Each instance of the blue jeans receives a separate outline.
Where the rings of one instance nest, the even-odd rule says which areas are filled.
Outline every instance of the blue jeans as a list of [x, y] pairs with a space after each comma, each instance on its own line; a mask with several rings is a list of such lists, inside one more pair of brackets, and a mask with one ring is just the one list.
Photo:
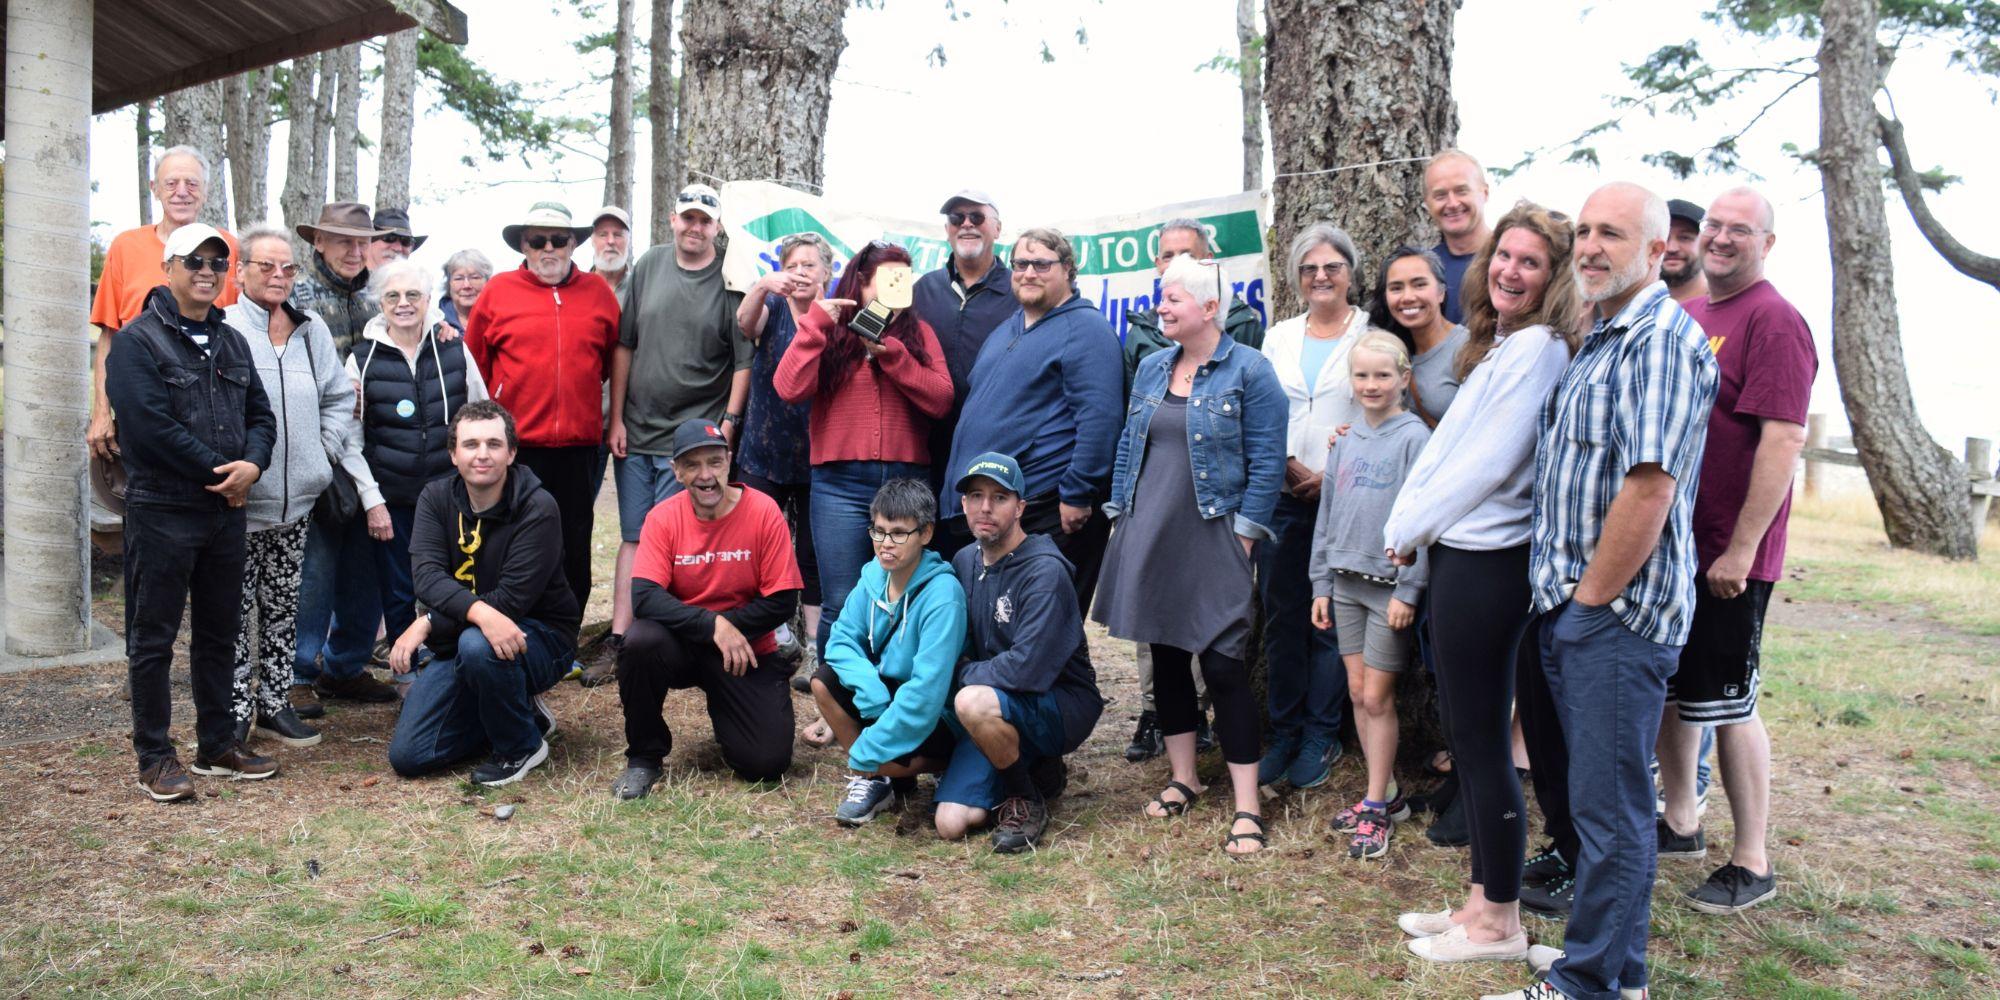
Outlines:
[[621, 535], [622, 542], [636, 543], [639, 539], [642, 526], [650, 511], [682, 488], [673, 473], [671, 459], [666, 456], [650, 455], [630, 452], [626, 458], [616, 459], [614, 465]]
[[525, 651], [512, 661], [499, 659], [480, 629], [468, 625], [458, 638], [455, 657], [439, 657], [417, 672], [400, 712], [388, 750], [389, 765], [400, 775], [411, 778], [485, 753], [516, 761], [533, 753], [543, 740], [532, 706], [532, 697], [554, 686], [569, 668], [575, 644], [554, 629], [528, 618], [517, 621], [527, 639]]
[[811, 497], [810, 523], [819, 575], [822, 612], [816, 637], [818, 650], [823, 656], [833, 624], [864, 567], [875, 555], [866, 531], [870, 527], [869, 506], [882, 484], [897, 478], [927, 479], [927, 467], [913, 463], [862, 461], [841, 461], [814, 465], [811, 471]]
[[414, 621], [416, 604], [410, 554], [410, 544], [416, 508], [390, 504], [387, 508], [393, 527], [392, 538], [387, 541], [372, 542], [376, 575], [381, 597], [385, 634], [392, 640], [402, 635]]
[[368, 537], [365, 516], [359, 514], [343, 523], [311, 517], [302, 566], [297, 620], [298, 626], [294, 684], [310, 684], [324, 675], [328, 680], [344, 680], [361, 675], [368, 662], [382, 614], [373, 540]]
[[1282, 494], [1273, 513], [1274, 540], [1260, 542], [1256, 548], [1260, 591], [1265, 618], [1264, 642], [1268, 671], [1268, 697], [1273, 744], [1310, 735], [1336, 740], [1349, 696], [1334, 629], [1320, 630], [1311, 625], [1312, 586], [1308, 574], [1317, 506]]
[[1630, 631], [1609, 606], [1593, 607], [1569, 601], [1537, 621], [1544, 674], [1568, 744], [1568, 787], [1572, 819], [1580, 842], [1573, 909], [1565, 931], [1564, 954], [1551, 968], [1547, 980], [1571, 1000], [1617, 1000], [1620, 990], [1647, 986], [1646, 955], [1651, 892], [1656, 868], [1654, 793], [1647, 766], [1654, 753], [1667, 680], [1677, 668], [1682, 647], [1651, 642]]

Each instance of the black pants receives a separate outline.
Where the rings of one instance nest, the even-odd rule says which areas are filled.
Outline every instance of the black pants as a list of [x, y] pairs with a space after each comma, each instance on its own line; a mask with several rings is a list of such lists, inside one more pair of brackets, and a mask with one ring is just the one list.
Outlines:
[[[1025, 533], [1049, 535], [1059, 550], [1074, 568], [1073, 579], [1081, 615], [1087, 620], [1102, 566], [1110, 531], [1110, 520], [1094, 505], [1089, 520], [1075, 533], [1063, 533], [1061, 525], [1060, 499], [1054, 492], [1028, 499], [1020, 523]], [[940, 511], [942, 522], [932, 547], [949, 561], [960, 548], [974, 542], [962, 511]]]
[[1470, 837], [1471, 879], [1491, 902], [1506, 903], [1517, 899], [1526, 835], [1525, 806], [1518, 776], [1511, 764], [1510, 708], [1514, 702], [1515, 659], [1529, 622], [1529, 545], [1494, 551], [1470, 551], [1434, 543], [1429, 550], [1430, 571], [1429, 642], [1435, 661], [1440, 714], [1452, 753]]
[[520, 447], [517, 453], [517, 463], [534, 471], [542, 486], [556, 502], [559, 513], [563, 546], [562, 564], [565, 578], [581, 610], [587, 607], [591, 583], [590, 557], [595, 495], [603, 474], [597, 460], [598, 447], [591, 445], [559, 448]]
[[670, 753], [673, 738], [662, 714], [666, 695], [670, 689], [699, 688], [706, 696], [708, 713], [725, 761], [744, 781], [777, 780], [790, 766], [795, 733], [788, 664], [775, 655], [759, 656], [755, 665], [739, 678], [726, 672], [720, 653], [709, 640], [691, 641], [655, 621], [640, 618], [627, 629], [617, 668], [629, 762], [658, 767]]
[[[1260, 722], [1245, 663], [1210, 650], [1200, 653], [1200, 665], [1215, 712], [1215, 732], [1228, 764], [1256, 764], [1260, 758]], [[1155, 700], [1161, 732], [1168, 736], [1195, 731], [1199, 712], [1192, 671], [1193, 653], [1173, 646], [1150, 644], [1153, 660]]]
[[1531, 623], [1541, 616], [1533, 616], [1516, 656], [1516, 707], [1520, 717], [1536, 800], [1544, 820], [1544, 833], [1566, 860], [1575, 866], [1580, 855], [1581, 843], [1572, 818], [1569, 788], [1569, 752], [1561, 719], [1543, 668], [1539, 627]]
[[772, 497], [784, 512], [792, 531], [794, 554], [804, 583], [800, 603], [805, 606], [819, 606], [822, 602], [817, 560], [811, 529], [811, 483], [777, 484], [758, 475], [738, 470], [737, 480], [742, 484]]
[[191, 621], [190, 677], [196, 711], [198, 755], [211, 756], [225, 751], [234, 740], [231, 693], [246, 557], [245, 510], [188, 510], [129, 502], [123, 532], [126, 641], [133, 717], [133, 742], [141, 770], [175, 751], [168, 734], [171, 720], [170, 667], [184, 609]]

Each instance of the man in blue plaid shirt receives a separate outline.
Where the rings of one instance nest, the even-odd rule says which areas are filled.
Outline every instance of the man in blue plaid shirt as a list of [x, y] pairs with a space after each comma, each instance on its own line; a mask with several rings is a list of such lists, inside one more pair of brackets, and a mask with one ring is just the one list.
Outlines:
[[[1544, 410], [1537, 459], [1531, 575], [1543, 674], [1566, 745], [1590, 749], [1566, 760], [1569, 806], [1581, 843], [1563, 955], [1544, 980], [1511, 997], [1604, 1000], [1644, 996], [1647, 980], [1645, 957], [1655, 859], [1654, 795], [1649, 772], [1667, 680], [1675, 670], [1693, 612], [1697, 566], [1689, 518], [1719, 372], [1703, 331], [1675, 304], [1659, 275], [1670, 220], [1660, 197], [1635, 185], [1614, 182], [1591, 194], [1578, 218], [1573, 266], [1582, 297], [1595, 308], [1594, 326]], [[1545, 762], [1533, 762], [1538, 780]]]

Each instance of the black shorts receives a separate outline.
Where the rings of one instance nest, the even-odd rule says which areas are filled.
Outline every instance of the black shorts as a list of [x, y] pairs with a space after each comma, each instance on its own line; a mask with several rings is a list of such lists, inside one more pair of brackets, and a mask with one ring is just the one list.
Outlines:
[[[894, 759], [891, 763], [906, 766], [919, 756], [940, 763], [950, 758], [957, 740], [941, 719], [933, 731], [916, 750]], [[833, 670], [822, 661], [811, 676], [822, 683], [836, 702], [849, 717], [860, 723], [860, 715], [851, 690], [847, 689]], [[888, 688], [892, 697], [901, 683], [884, 677], [884, 683]]]
[[1749, 579], [1742, 595], [1727, 599], [1715, 597], [1708, 591], [1705, 579], [1697, 582], [1697, 598], [1690, 632], [1675, 674], [1667, 684], [1667, 701], [1676, 704], [1680, 720], [1687, 725], [1725, 725], [1754, 719], [1760, 688], [1760, 650], [1764, 619], [1774, 583]]

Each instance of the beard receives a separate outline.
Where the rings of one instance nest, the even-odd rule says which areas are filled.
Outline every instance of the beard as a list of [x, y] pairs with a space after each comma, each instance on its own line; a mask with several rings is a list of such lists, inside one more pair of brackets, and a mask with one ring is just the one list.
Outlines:
[[1594, 304], [1616, 297], [1638, 286], [1647, 277], [1648, 267], [1644, 256], [1635, 254], [1625, 266], [1612, 270], [1601, 288], [1592, 289], [1581, 275], [1577, 275], [1579, 295], [1586, 304]]
[[1686, 284], [1701, 273], [1699, 261], [1690, 257], [1684, 265], [1678, 268], [1663, 262], [1661, 276], [1670, 286], [1678, 287]]
[[624, 252], [605, 251], [596, 255], [594, 263], [594, 270], [601, 271], [620, 271], [624, 270], [629, 260], [629, 254]]

